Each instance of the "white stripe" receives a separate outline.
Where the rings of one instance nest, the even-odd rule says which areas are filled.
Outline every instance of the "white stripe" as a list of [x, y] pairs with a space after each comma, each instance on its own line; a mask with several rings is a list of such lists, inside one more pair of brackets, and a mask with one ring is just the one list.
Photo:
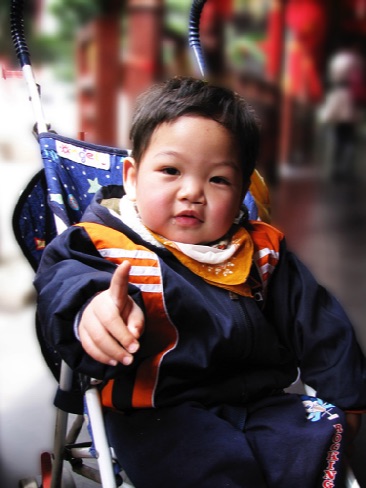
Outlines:
[[158, 267], [146, 266], [132, 266], [129, 274], [132, 276], [160, 276], [160, 270]]
[[268, 255], [272, 255], [270, 256], [277, 258], [275, 259], [279, 259], [279, 252], [277, 252], [268, 248], [264, 248], [256, 252], [254, 256], [254, 259], [259, 259]]
[[156, 254], [152, 252], [148, 251], [138, 250], [129, 250], [118, 248], [106, 248], [104, 249], [99, 249], [99, 253], [100, 253], [102, 257], [121, 258], [128, 258], [149, 259], [156, 259]]
[[162, 293], [163, 289], [162, 285], [160, 284], [153, 284], [135, 283], [130, 283], [133, 285], [139, 288], [141, 291], [149, 293]]
[[260, 266], [260, 270], [263, 276], [266, 273], [272, 273], [274, 270], [276, 268], [268, 263], [264, 264], [265, 265]]

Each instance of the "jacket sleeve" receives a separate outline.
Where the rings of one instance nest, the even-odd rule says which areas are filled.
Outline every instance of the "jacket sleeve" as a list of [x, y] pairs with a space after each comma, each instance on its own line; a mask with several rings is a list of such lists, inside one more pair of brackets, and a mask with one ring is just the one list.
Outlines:
[[[113, 368], [99, 363], [86, 354], [74, 333], [74, 323], [76, 315], [95, 294], [108, 288], [116, 265], [102, 258], [89, 238], [85, 230], [80, 227], [71, 227], [52, 241], [46, 248], [36, 275], [34, 284], [38, 294], [37, 309], [37, 316], [42, 335], [47, 344], [56, 350], [64, 361], [75, 371], [100, 379], [107, 379], [116, 375], [121, 365]], [[143, 308], [140, 292], [136, 287], [129, 285], [129, 293], [136, 302]]]
[[297, 257], [286, 249], [285, 240], [281, 245], [280, 262], [273, 274], [268, 289], [266, 312], [270, 319], [274, 320], [284, 342], [288, 341], [288, 347], [294, 350], [300, 368], [302, 380], [316, 391], [319, 397], [344, 409], [366, 409], [366, 364], [365, 357], [357, 341], [354, 330], [344, 310], [336, 298], [315, 280], [311, 273]]

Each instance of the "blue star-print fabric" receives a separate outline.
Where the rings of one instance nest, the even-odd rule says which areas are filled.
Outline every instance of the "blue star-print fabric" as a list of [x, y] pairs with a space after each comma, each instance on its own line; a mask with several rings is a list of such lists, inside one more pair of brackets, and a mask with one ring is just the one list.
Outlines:
[[83, 213], [100, 187], [110, 185], [121, 185], [123, 160], [128, 154], [127, 150], [106, 146], [98, 145], [60, 136], [52, 133], [40, 134], [39, 141], [47, 183], [48, 203], [54, 213], [68, 226], [79, 222]]

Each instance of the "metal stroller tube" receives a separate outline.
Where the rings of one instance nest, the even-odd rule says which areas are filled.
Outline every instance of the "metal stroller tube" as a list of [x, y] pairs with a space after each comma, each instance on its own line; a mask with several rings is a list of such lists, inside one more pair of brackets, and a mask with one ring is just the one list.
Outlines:
[[194, 53], [202, 76], [205, 76], [205, 64], [201, 46], [199, 31], [199, 27], [201, 14], [204, 6], [207, 0], [194, 0], [191, 7], [189, 19], [189, 30], [188, 39], [190, 47], [192, 48]]

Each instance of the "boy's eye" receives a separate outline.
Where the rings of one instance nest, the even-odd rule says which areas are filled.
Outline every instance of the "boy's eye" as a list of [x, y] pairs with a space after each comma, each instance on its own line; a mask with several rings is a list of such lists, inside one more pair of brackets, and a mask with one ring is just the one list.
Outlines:
[[219, 176], [214, 176], [216, 177], [212, 177], [210, 181], [216, 184], [226, 185], [230, 185], [230, 184], [229, 180], [223, 177]]
[[173, 167], [166, 167], [162, 169], [162, 173], [169, 175], [175, 175], [179, 174], [179, 170]]

